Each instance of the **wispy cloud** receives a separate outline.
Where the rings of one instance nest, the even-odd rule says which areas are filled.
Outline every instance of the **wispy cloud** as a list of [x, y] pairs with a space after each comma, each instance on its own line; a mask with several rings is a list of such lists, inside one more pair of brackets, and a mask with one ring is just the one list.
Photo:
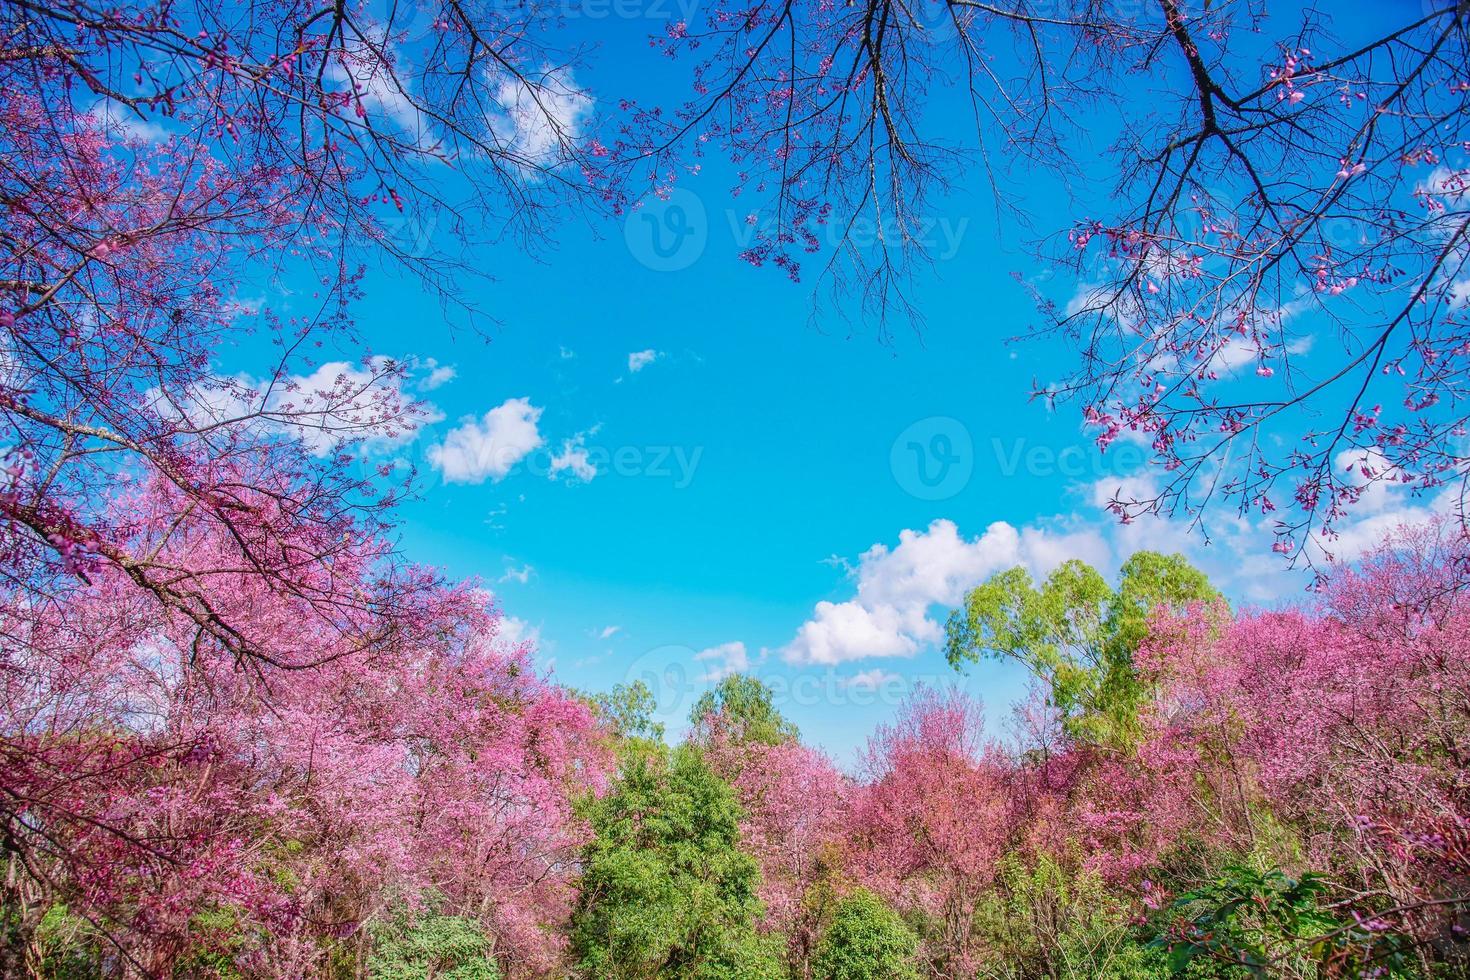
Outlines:
[[733, 674], [747, 672], [750, 668], [750, 658], [744, 643], [739, 641], [734, 641], [703, 650], [695, 654], [694, 659], [700, 662], [708, 662], [713, 663], [704, 676], [705, 681], [718, 681]]
[[115, 136], [127, 140], [137, 140], [148, 143], [160, 143], [169, 139], [172, 134], [151, 115], [141, 115], [110, 100], [104, 99], [98, 101], [85, 116], [100, 128]]
[[560, 452], [552, 456], [549, 467], [548, 478], [555, 479], [559, 474], [566, 473], [569, 479], [589, 482], [598, 475], [598, 470], [592, 461], [584, 444], [586, 434], [580, 434], [564, 441]]
[[524, 176], [533, 180], [540, 172], [558, 167], [572, 159], [584, 125], [592, 113], [594, 101], [590, 94], [578, 86], [571, 69], [557, 67], [519, 77], [502, 77], [493, 85], [495, 107], [488, 115], [490, 130], [499, 150], [520, 164]]
[[429, 372], [418, 383], [419, 391], [432, 391], [439, 388], [453, 380], [458, 375], [455, 367], [451, 365], [443, 365], [433, 358], [429, 358], [422, 363], [422, 367]]
[[904, 684], [903, 676], [877, 667], [840, 679], [841, 686], [850, 690], [873, 691], [886, 686], [900, 686]]
[[527, 584], [535, 571], [534, 567], [528, 563], [519, 568], [508, 566], [505, 572], [498, 581], [501, 583], [514, 582], [521, 584]]
[[512, 616], [505, 616], [500, 620], [498, 638], [501, 642], [512, 645], [527, 643], [534, 645], [539, 645], [541, 637], [541, 630], [539, 626], [535, 626], [522, 619]]
[[194, 389], [185, 403], [161, 404], [162, 394], [154, 390], [157, 411], [185, 418], [199, 428], [222, 426], [250, 428], [264, 436], [285, 434], [297, 439], [318, 457], [334, 453], [345, 441], [356, 441], [368, 453], [386, 453], [415, 439], [419, 425], [439, 421], [444, 417], [433, 404], [414, 399], [404, 388], [408, 377], [403, 361], [380, 356], [353, 363], [338, 360], [321, 364], [308, 374], [287, 376], [270, 382], [243, 375], [216, 379], [206, 388]]
[[628, 369], [630, 373], [637, 373], [661, 357], [662, 353], [654, 349], [646, 349], [641, 351], [633, 352], [628, 355]]

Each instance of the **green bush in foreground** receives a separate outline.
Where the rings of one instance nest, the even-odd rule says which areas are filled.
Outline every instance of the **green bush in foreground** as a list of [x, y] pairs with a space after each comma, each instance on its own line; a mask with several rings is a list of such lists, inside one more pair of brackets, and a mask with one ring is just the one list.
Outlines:
[[585, 851], [580, 903], [572, 923], [572, 947], [582, 973], [597, 980], [640, 980], [656, 976], [673, 980], [748, 980], [781, 975], [772, 939], [757, 934], [755, 925], [763, 907], [755, 893], [761, 877], [755, 860], [739, 849], [741, 810], [729, 785], [708, 769], [698, 750], [688, 747], [630, 758], [618, 783], [602, 798], [588, 803], [588, 816], [596, 837]]
[[878, 897], [864, 890], [860, 890], [838, 901], [830, 924], [818, 944], [813, 963], [813, 980], [918, 980], [919, 975], [913, 963], [918, 938], [898, 915]]
[[388, 923], [373, 930], [373, 948], [368, 960], [368, 975], [375, 980], [500, 980], [501, 972], [492, 957], [490, 940], [477, 922], [468, 918], [427, 912], [416, 916], [403, 912]]

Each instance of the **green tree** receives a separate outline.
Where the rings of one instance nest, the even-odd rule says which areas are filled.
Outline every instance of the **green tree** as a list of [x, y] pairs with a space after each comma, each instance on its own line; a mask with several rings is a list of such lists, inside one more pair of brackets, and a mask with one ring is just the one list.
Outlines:
[[755, 742], [774, 745], [797, 739], [799, 735], [798, 729], [775, 708], [771, 689], [758, 679], [742, 674], [734, 674], [724, 678], [711, 690], [701, 696], [691, 711], [690, 720], [694, 728], [691, 739], [698, 742], [706, 741], [717, 728], [725, 737], [737, 743]]
[[967, 594], [963, 607], [953, 612], [946, 625], [946, 654], [952, 667], [989, 657], [1018, 660], [1045, 683], [1071, 735], [1088, 741], [1113, 745], [1130, 744], [1137, 731], [1137, 714], [1145, 693], [1134, 670], [1133, 655], [1147, 634], [1149, 616], [1160, 606], [1176, 610], [1195, 602], [1216, 602], [1221, 598], [1202, 573], [1180, 556], [1145, 551], [1134, 554], [1122, 567], [1116, 591], [1095, 569], [1076, 559], [1063, 563], [1037, 588], [1028, 572], [1020, 566], [1000, 573]]
[[738, 848], [741, 810], [729, 785], [712, 773], [694, 746], [630, 757], [617, 784], [600, 799], [587, 801], [587, 816], [596, 836], [585, 850], [580, 900], [572, 922], [572, 947], [584, 975], [602, 980], [630, 980], [655, 977], [707, 980], [753, 980], [780, 975], [776, 957], [754, 927], [763, 909], [756, 893], [760, 878], [757, 862]]
[[440, 914], [430, 911], [414, 915], [405, 910], [372, 930], [372, 947], [368, 960], [368, 975], [377, 980], [499, 980], [501, 973], [491, 954], [491, 943], [479, 924], [470, 918]]
[[[1007, 980], [1165, 980], [1173, 975], [1162, 952], [1140, 941], [1131, 922], [1134, 912], [1128, 895], [1109, 889], [1100, 877], [1086, 871], [1070, 870], [1045, 855], [1026, 859], [1014, 853], [1004, 856], [996, 866], [994, 883], [977, 906], [974, 928], [982, 938], [988, 961], [984, 976]], [[1206, 974], [1196, 972], [1188, 975], [1203, 978]]]
[[661, 743], [665, 733], [665, 726], [654, 719], [657, 703], [654, 693], [644, 681], [638, 680], [630, 684], [615, 684], [610, 691], [577, 695], [586, 702], [615, 738], [620, 742], [646, 747], [650, 743]]
[[831, 922], [818, 943], [812, 969], [813, 980], [918, 980], [919, 975], [914, 963], [918, 938], [893, 909], [871, 892], [859, 890], [846, 896], [837, 903]]

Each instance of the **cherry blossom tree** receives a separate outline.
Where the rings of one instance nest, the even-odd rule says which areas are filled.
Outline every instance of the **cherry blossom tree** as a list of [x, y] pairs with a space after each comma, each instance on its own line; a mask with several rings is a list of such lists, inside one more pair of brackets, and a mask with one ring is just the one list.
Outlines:
[[[307, 616], [311, 598], [285, 594], [247, 568], [209, 582], [223, 614], [253, 634], [278, 636], [279, 651], [309, 650], [314, 667], [275, 667], [273, 655], [244, 670], [227, 651], [199, 645], [193, 619], [163, 605], [124, 571], [103, 567], [65, 602], [5, 608], [0, 616], [8, 656], [0, 687], [8, 733], [2, 743], [8, 872], [4, 907], [30, 932], [57, 905], [88, 923], [97, 943], [145, 976], [164, 975], [203, 950], [226, 956], [251, 975], [281, 977], [315, 974], [335, 947], [355, 944], [367, 922], [431, 895], [447, 910], [481, 923], [508, 975], [540, 974], [558, 960], [584, 830], [573, 801], [601, 785], [609, 764], [603, 738], [586, 706], [535, 677], [527, 648], [496, 640], [498, 617], [475, 588], [425, 588], [416, 593], [416, 612], [370, 652], [346, 655], [355, 641]], [[155, 513], [170, 535], [157, 552], [167, 562], [173, 549], [229, 551], [213, 528], [180, 525], [170, 494], [128, 502], [131, 514]], [[340, 561], [333, 573], [344, 578], [371, 569], [376, 552], [366, 548], [357, 571]], [[206, 914], [229, 923], [217, 935], [199, 926]]]
[[1360, 570], [1343, 570], [1332, 578], [1317, 609], [1246, 616], [1223, 629], [1208, 617], [1192, 616], [1161, 622], [1139, 660], [1145, 672], [1163, 683], [1155, 708], [1152, 751], [1172, 760], [1174, 770], [1196, 767], [1201, 777], [1194, 807], [1236, 847], [1245, 851], [1269, 846], [1272, 819], [1292, 827], [1311, 867], [1331, 869], [1339, 903], [1362, 902], [1379, 909], [1373, 932], [1399, 928], [1460, 957], [1457, 919], [1470, 901], [1463, 747], [1470, 718], [1464, 646], [1466, 609], [1453, 556], [1464, 548], [1455, 527], [1442, 525], [1400, 532], [1369, 556]]
[[[401, 560], [392, 541], [392, 507], [406, 486], [375, 451], [408, 437], [425, 410], [404, 392], [412, 363], [362, 351], [351, 320], [368, 260], [404, 267], [447, 302], [466, 267], [456, 251], [484, 235], [532, 241], [548, 206], [588, 187], [581, 131], [589, 103], [572, 76], [575, 55], [549, 47], [535, 15], [472, 6], [138, 3], [120, 7], [68, 1], [0, 8], [0, 599], [4, 745], [0, 793], [7, 871], [6, 907], [25, 937], [57, 902], [84, 920], [106, 955], [150, 976], [176, 965], [201, 913], [238, 917], [231, 956], [268, 975], [312, 973], [324, 940], [350, 935], [396, 888], [405, 902], [429, 886], [492, 927], [499, 955], [545, 965], [548, 928], [566, 902], [566, 857], [575, 847], [562, 780], [594, 788], [601, 763], [581, 742], [590, 725], [586, 712], [534, 683], [524, 654], [489, 653], [496, 622], [475, 592]], [[253, 928], [278, 941], [251, 948]]]
[[761, 877], [758, 894], [764, 906], [763, 929], [786, 938], [788, 961], [795, 976], [807, 976], [832, 899], [839, 897], [850, 859], [848, 840], [854, 783], [822, 753], [791, 738], [773, 745], [756, 740], [737, 743], [718, 733], [704, 751], [712, 769], [729, 779], [744, 813], [740, 823], [742, 848], [759, 862]]
[[925, 688], [916, 692], [892, 724], [880, 727], [869, 742], [863, 761], [868, 783], [854, 803], [854, 869], [862, 881], [901, 911], [917, 911], [927, 919], [928, 927], [921, 935], [923, 954], [942, 975], [969, 975], [977, 965], [972, 926], [976, 905], [1010, 839], [1010, 802], [1006, 784], [1007, 766], [1002, 755], [983, 741], [983, 723], [979, 705], [958, 691], [942, 692]]
[[[398, 494], [369, 461], [347, 465], [373, 442], [403, 439], [423, 412], [402, 390], [408, 363], [359, 351], [350, 316], [366, 261], [386, 259], [405, 265], [448, 300], [465, 268], [454, 249], [487, 229], [529, 240], [550, 203], [588, 186], [577, 167], [587, 100], [573, 80], [569, 59], [544, 43], [534, 15], [448, 2], [441, 6], [149, 3], [118, 7], [64, 2], [10, 4], [0, 11], [0, 196], [0, 416], [3, 420], [0, 533], [8, 589], [56, 591], [113, 566], [196, 623], [200, 643], [219, 645], [243, 660], [265, 657], [264, 644], [220, 615], [195, 565], [162, 566], [151, 552], [125, 550], [128, 520], [108, 506], [117, 486], [158, 480], [191, 522], [215, 524], [256, 572], [313, 601], [312, 618], [330, 624], [350, 605], [385, 613], [410, 605], [394, 576], [363, 580], [354, 599], [310, 579], [383, 532], [383, 511]], [[239, 333], [256, 333], [266, 367], [227, 371], [221, 362]], [[351, 352], [343, 360], [318, 360], [319, 347]], [[276, 294], [281, 308], [261, 304], [251, 289]], [[425, 232], [406, 238], [394, 230], [403, 221]]]

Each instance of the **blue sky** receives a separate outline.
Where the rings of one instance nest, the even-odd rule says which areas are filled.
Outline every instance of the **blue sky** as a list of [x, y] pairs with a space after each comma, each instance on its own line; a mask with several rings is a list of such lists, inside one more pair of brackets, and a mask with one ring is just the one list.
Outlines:
[[[739, 261], [716, 227], [702, 255], [681, 271], [658, 272], [641, 263], [618, 227], [600, 239], [572, 225], [548, 262], [497, 252], [498, 280], [483, 297], [502, 323], [488, 339], [445, 328], [437, 305], [401, 283], [369, 282], [362, 326], [375, 351], [453, 367], [454, 378], [422, 394], [443, 416], [398, 451], [421, 467], [423, 494], [403, 512], [406, 554], [487, 583], [562, 683], [595, 690], [640, 677], [654, 685], [674, 729], [715, 672], [744, 665], [779, 688], [785, 710], [809, 737], [845, 762], [912, 682], [959, 682], [920, 629], [894, 628], [889, 643], [856, 624], [850, 650], [842, 627], [819, 620], [816, 603], [854, 601], [865, 569], [900, 621], [928, 594], [936, 624], [962, 588], [1020, 559], [1041, 570], [1074, 553], [1110, 566], [1135, 544], [1173, 547], [1179, 530], [1131, 528], [1124, 544], [1094, 496], [1143, 460], [1133, 445], [1098, 455], [1072, 412], [1027, 401], [1032, 379], [1056, 374], [1067, 353], [1054, 346], [1004, 343], [1033, 321], [1029, 300], [1009, 276], [1028, 260], [997, 245], [986, 202], [958, 199], [946, 216], [969, 223], [957, 250], [917, 286], [928, 315], [921, 334], [901, 329], [890, 346], [838, 323], [813, 327], [807, 290]], [[985, 664], [963, 680], [999, 719], [1025, 686], [1017, 671]], [[534, 409], [537, 446], [501, 475], [494, 436], [515, 455], [528, 413]], [[919, 568], [865, 554], [878, 545], [897, 551], [904, 531], [916, 532]], [[798, 652], [798, 632], [816, 620], [839, 648]], [[571, 467], [550, 472], [570, 439], [587, 452], [590, 480]], [[1005, 544], [998, 521], [1036, 538], [1025, 546]], [[939, 583], [909, 583], [928, 567], [953, 568]], [[483, 455], [449, 460], [446, 444]], [[485, 420], [510, 402], [505, 425]], [[725, 206], [716, 189], [708, 211]]]
[[[913, 285], [926, 319], [920, 332], [899, 324], [889, 345], [865, 327], [825, 315], [812, 322], [810, 290], [738, 260], [743, 211], [727, 196], [732, 176], [710, 159], [671, 201], [612, 223], [568, 220], [535, 258], [502, 244], [473, 256], [495, 281], [466, 280], [465, 298], [497, 318], [498, 326], [481, 335], [446, 318], [438, 302], [403, 277], [372, 270], [359, 311], [362, 338], [373, 353], [415, 360], [417, 389], [435, 418], [410, 441], [384, 449], [422, 470], [421, 496], [403, 509], [403, 551], [456, 577], [477, 577], [496, 594], [515, 634], [536, 639], [539, 660], [560, 682], [588, 690], [642, 678], [653, 686], [675, 735], [698, 693], [724, 670], [747, 669], [775, 686], [782, 710], [842, 763], [852, 763], [865, 737], [913, 683], [962, 683], [985, 700], [997, 732], [1025, 683], [1015, 668], [988, 663], [959, 678], [933, 644], [949, 605], [990, 573], [1020, 562], [1040, 573], [1073, 555], [1112, 569], [1135, 548], [1186, 549], [1239, 602], [1296, 600], [1308, 580], [1271, 559], [1268, 530], [1218, 514], [1211, 547], [1173, 521], [1142, 521], [1122, 529], [1098, 506], [1122, 481], [1138, 479], [1144, 451], [1126, 441], [1100, 457], [1071, 405], [1054, 412], [1027, 397], [1034, 381], [1061, 377], [1072, 355], [1056, 342], [1005, 343], [1035, 322], [1031, 302], [1013, 272], [1063, 298], [1074, 288], [1021, 250], [1026, 233], [1002, 224], [978, 172], [932, 209], [934, 263]], [[575, 79], [593, 93], [665, 86], [678, 72], [648, 55], [641, 39], [678, 7], [669, 0], [653, 16], [573, 25], [606, 42]], [[1070, 218], [1055, 177], [1037, 172], [1022, 186], [1038, 228], [1065, 227]], [[1404, 511], [1385, 499], [1368, 508], [1381, 522]], [[323, 353], [351, 360], [361, 350]]]

